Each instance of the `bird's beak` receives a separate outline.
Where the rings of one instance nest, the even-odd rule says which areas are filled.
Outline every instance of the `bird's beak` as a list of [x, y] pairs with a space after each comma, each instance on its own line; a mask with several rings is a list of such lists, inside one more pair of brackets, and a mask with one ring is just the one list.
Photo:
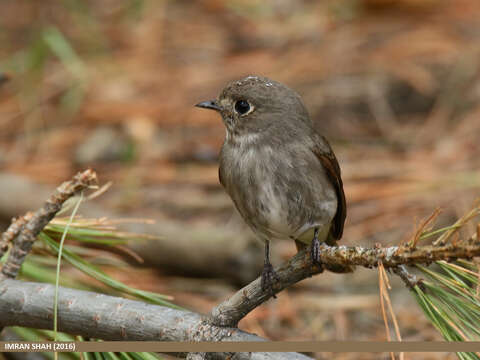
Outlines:
[[221, 109], [221, 108], [217, 103], [215, 100], [211, 100], [207, 101], [204, 101], [199, 103], [194, 106], [207, 109], [211, 109], [216, 111], [220, 111]]

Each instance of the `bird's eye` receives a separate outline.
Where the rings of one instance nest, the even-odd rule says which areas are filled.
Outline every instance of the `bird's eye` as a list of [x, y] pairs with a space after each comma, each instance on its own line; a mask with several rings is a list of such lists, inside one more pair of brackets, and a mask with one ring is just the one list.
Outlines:
[[235, 104], [235, 108], [236, 112], [242, 115], [247, 113], [250, 109], [250, 104], [245, 100], [237, 100]]

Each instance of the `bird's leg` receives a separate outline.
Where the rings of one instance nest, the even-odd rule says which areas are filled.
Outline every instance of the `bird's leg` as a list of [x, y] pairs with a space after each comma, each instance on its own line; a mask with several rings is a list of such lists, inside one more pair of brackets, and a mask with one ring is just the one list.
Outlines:
[[321, 262], [320, 259], [320, 243], [318, 237], [319, 229], [315, 227], [314, 232], [314, 236], [311, 243], [311, 257], [312, 265], [319, 265], [317, 266], [323, 267]]
[[269, 258], [269, 247], [270, 241], [266, 239], [265, 244], [265, 249], [264, 266], [261, 277], [261, 285], [262, 291], [270, 291], [275, 299], [276, 297], [273, 290], [273, 284], [274, 280], [279, 280], [274, 270]]

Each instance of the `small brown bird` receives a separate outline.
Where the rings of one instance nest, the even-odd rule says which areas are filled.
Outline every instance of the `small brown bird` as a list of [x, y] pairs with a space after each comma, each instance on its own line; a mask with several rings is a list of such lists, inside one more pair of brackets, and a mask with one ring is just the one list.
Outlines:
[[[335, 244], [342, 236], [346, 212], [346, 205], [339, 164], [327, 140], [317, 132], [299, 95], [287, 86], [264, 77], [250, 76], [227, 84], [216, 100], [201, 102], [195, 106], [220, 112], [226, 128], [226, 138], [221, 150], [219, 174], [220, 181], [232, 199], [241, 216], [259, 238], [265, 242], [265, 259], [261, 282], [263, 290], [273, 290], [272, 285], [276, 277], [269, 259], [269, 245], [271, 240], [290, 238], [295, 240], [298, 250], [311, 244], [312, 263], [320, 264], [319, 250], [320, 242]], [[326, 267], [335, 272], [349, 272], [350, 268]]]

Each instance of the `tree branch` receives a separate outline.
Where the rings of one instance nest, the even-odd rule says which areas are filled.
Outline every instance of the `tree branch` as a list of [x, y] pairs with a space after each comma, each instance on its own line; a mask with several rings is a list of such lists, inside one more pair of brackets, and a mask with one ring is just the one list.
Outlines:
[[[396, 246], [383, 248], [379, 247], [372, 248], [320, 245], [320, 260], [323, 264], [330, 265], [353, 266], [358, 265], [370, 268], [376, 267], [380, 259], [385, 268], [395, 268], [400, 265], [429, 264], [434, 261], [443, 260], [452, 261], [458, 258], [469, 259], [475, 256], [480, 256], [480, 239], [471, 238], [464, 241], [438, 246], [430, 245], [413, 248], [406, 246]], [[241, 319], [254, 309], [269, 299], [274, 294], [261, 291], [260, 277], [254, 281], [241, 289], [228, 299], [217, 306], [211, 312], [209, 321], [214, 325], [235, 327]], [[275, 270], [279, 280], [273, 285], [275, 294], [295, 283], [322, 271], [320, 267], [311, 265], [309, 248], [301, 251], [284, 264]]]
[[[201, 315], [187, 311], [183, 311], [112, 296], [60, 287], [59, 294], [59, 317], [58, 322], [59, 330], [71, 334], [108, 340], [141, 341], [265, 341], [265, 339], [242, 331], [236, 328], [217, 327], [206, 322]], [[24, 326], [32, 328], [52, 329], [53, 323], [53, 311], [54, 285], [21, 281], [10, 279], [5, 279], [0, 284], [0, 326]], [[266, 360], [312, 360], [299, 353], [251, 353], [249, 354], [236, 354], [235, 359]], [[225, 358], [228, 354], [212, 354], [213, 358]]]
[[[72, 180], [64, 183], [58, 187], [56, 193], [49, 198], [45, 203], [43, 207], [38, 210], [32, 215], [23, 217], [23, 221], [19, 220], [12, 223], [12, 224], [2, 238], [2, 247], [5, 248], [9, 240], [17, 235], [10, 253], [0, 275], [0, 281], [3, 278], [15, 278], [26, 257], [30, 251], [37, 236], [62, 207], [63, 203], [68, 199], [96, 182], [97, 178], [95, 172], [90, 169], [76, 175]], [[28, 221], [24, 218], [28, 217]]]
[[25, 215], [17, 218], [12, 219], [11, 223], [7, 230], [3, 233], [0, 239], [0, 258], [5, 254], [8, 249], [9, 245], [17, 235], [21, 232], [28, 221], [30, 221], [33, 215], [33, 214], [29, 212]]
[[417, 276], [408, 272], [408, 270], [402, 265], [395, 267], [391, 270], [397, 275], [398, 275], [409, 289], [412, 290], [417, 286], [421, 287], [423, 290], [424, 286], [424, 285], [421, 278], [417, 278]]
[[[311, 265], [309, 248], [305, 248], [276, 270], [277, 280], [271, 293], [262, 291], [259, 277], [212, 310], [208, 319], [197, 314], [94, 293], [62, 288], [59, 301], [59, 328], [64, 332], [108, 340], [217, 341], [264, 341], [264, 339], [237, 329], [237, 324], [245, 315], [277, 293], [301, 280], [323, 271], [323, 266]], [[480, 254], [480, 238], [472, 237], [467, 240], [421, 246], [406, 245], [383, 248], [379, 246], [372, 248], [320, 245], [320, 262], [328, 267], [348, 267], [358, 265], [373, 268], [381, 261], [384, 267], [393, 269], [410, 287], [416, 285], [417, 281], [402, 265], [425, 264], [440, 260], [452, 261], [458, 258], [469, 259]], [[64, 201], [96, 181], [95, 172], [88, 170], [58, 188], [58, 193], [52, 196], [39, 211], [14, 221], [0, 241], [0, 251], [16, 236], [12, 250], [2, 271], [5, 277], [15, 277], [38, 234], [60, 209]], [[0, 326], [15, 325], [48, 329], [52, 327], [52, 309], [54, 286], [49, 284], [26, 283], [0, 277]], [[273, 355], [266, 353], [256, 353], [253, 355], [235, 354], [236, 359], [270, 359]], [[215, 358], [224, 358], [233, 354], [213, 354], [193, 353], [188, 356], [192, 359]], [[301, 354], [275, 354], [275, 359], [308, 359]], [[468, 216], [468, 220], [479, 212], [477, 207]]]
[[[183, 222], [169, 218], [156, 219], [154, 224], [135, 223], [118, 225], [120, 229], [127, 232], [149, 234], [158, 237], [154, 240], [140, 241], [136, 239], [128, 242], [127, 246], [143, 258], [145, 266], [155, 267], [171, 273], [218, 278], [224, 278], [240, 286], [244, 286], [256, 278], [263, 268], [263, 253], [258, 242], [252, 234], [241, 232], [229, 226], [207, 227], [202, 225], [190, 224], [187, 228]], [[35, 183], [22, 176], [5, 173], [0, 173], [0, 217], [10, 218], [34, 209], [39, 208], [55, 189], [42, 184]], [[103, 217], [111, 219], [121, 218], [125, 216], [93, 201], [84, 201], [79, 212], [88, 218], [98, 218]], [[142, 191], [148, 194], [152, 189], [145, 188]], [[195, 243], [195, 251], [192, 251], [192, 243]], [[180, 263], [177, 259], [184, 259]], [[217, 259], [213, 263], [210, 259]]]

